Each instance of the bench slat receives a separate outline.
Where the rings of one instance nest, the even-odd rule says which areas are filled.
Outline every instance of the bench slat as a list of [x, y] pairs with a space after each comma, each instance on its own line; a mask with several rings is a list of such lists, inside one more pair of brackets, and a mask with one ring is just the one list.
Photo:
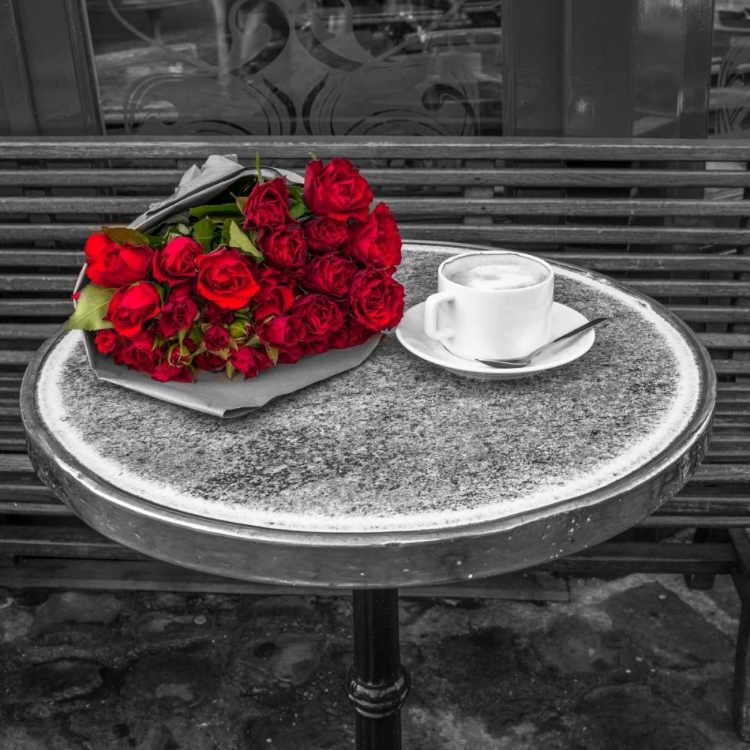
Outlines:
[[8, 268], [33, 266], [38, 267], [60, 267], [80, 269], [85, 259], [85, 255], [82, 250], [42, 250], [31, 248], [20, 248], [10, 249], [0, 248], [0, 267]]
[[[410, 185], [533, 187], [546, 188], [553, 187], [712, 187], [739, 188], [750, 187], [750, 172], [735, 169], [685, 170], [652, 169], [639, 167], [629, 169], [525, 168], [476, 169], [470, 168], [453, 169], [438, 164], [433, 168], [412, 167], [378, 169], [363, 167], [360, 171], [372, 185], [391, 187]], [[74, 187], [104, 188], [109, 187], [159, 187], [170, 193], [183, 175], [183, 170], [166, 168], [125, 169], [121, 168], [84, 170], [78, 169], [3, 169], [0, 165], [0, 186], [33, 188]]]
[[674, 254], [606, 253], [570, 251], [568, 252], [544, 252], [536, 254], [542, 258], [585, 267], [592, 270], [605, 272], [622, 271], [695, 271], [750, 272], [750, 256], [733, 254], [687, 253]]
[[[750, 257], [732, 254], [687, 253], [677, 254], [604, 253], [563, 252], [536, 253], [539, 257], [605, 272], [630, 271], [687, 271], [750, 272]], [[79, 269], [85, 260], [85, 256], [82, 250], [52, 250], [29, 248], [18, 248], [10, 249], [0, 248], [0, 267], [62, 267]]]
[[668, 305], [669, 309], [685, 321], [696, 322], [741, 322], [746, 323], [750, 322], [750, 307], [729, 306], [676, 305]]
[[[73, 302], [68, 298], [59, 300], [51, 299], [0, 299], [0, 316], [4, 317], [11, 316], [36, 317], [53, 317], [64, 318], [69, 316], [73, 311]], [[70, 293], [74, 287], [70, 286], [66, 291]]]
[[647, 139], [613, 139], [598, 143], [597, 139], [573, 138], [558, 141], [542, 138], [504, 138], [490, 143], [483, 137], [447, 138], [439, 136], [403, 137], [379, 137], [375, 154], [371, 137], [351, 136], [344, 139], [332, 136], [312, 136], [308, 138], [284, 138], [257, 136], [251, 138], [212, 136], [197, 138], [186, 136], [167, 139], [142, 137], [90, 137], [85, 138], [63, 137], [40, 139], [20, 137], [4, 138], [0, 143], [0, 159], [29, 159], [82, 161], [120, 159], [183, 159], [205, 159], [211, 154], [232, 152], [251, 163], [256, 153], [260, 153], [263, 162], [269, 164], [275, 159], [287, 160], [297, 158], [306, 162], [311, 152], [324, 159], [338, 156], [350, 159], [483, 159], [637, 161], [750, 161], [750, 146], [742, 139], [681, 140]]
[[[651, 296], [716, 297], [750, 297], [750, 281], [732, 281], [677, 280], [667, 279], [659, 280], [627, 279], [622, 282]], [[0, 291], [43, 291], [72, 292], [78, 275], [42, 273], [38, 274], [17, 273], [0, 276]]]
[[[748, 211], [745, 201], [712, 201], [688, 199], [681, 200], [653, 199], [611, 200], [587, 198], [548, 199], [530, 198], [466, 198], [456, 197], [445, 200], [416, 197], [411, 198], [387, 197], [388, 205], [396, 218], [403, 216], [433, 217], [474, 215], [487, 216], [616, 217], [709, 216], [744, 217]], [[94, 196], [64, 197], [0, 197], [0, 214], [67, 215], [105, 213], [129, 218], [145, 211], [154, 203], [160, 200], [160, 196], [136, 197], [129, 196], [107, 197]]]
[[71, 293], [77, 280], [77, 275], [44, 273], [40, 274], [22, 274], [5, 274], [0, 277], [0, 291], [59, 291]]
[[[444, 223], [426, 224], [410, 223], [402, 222], [401, 231], [404, 239], [439, 241], [449, 240], [467, 243], [505, 243], [510, 242], [564, 244], [576, 243], [589, 244], [666, 244], [670, 243], [712, 245], [750, 245], [750, 230], [715, 228], [635, 227], [565, 226], [544, 226], [505, 224], [479, 225], [448, 224]], [[90, 234], [99, 231], [101, 225], [93, 224], [62, 223], [42, 224], [8, 224], [2, 225], [2, 238], [8, 242], [59, 241], [83, 243]]]

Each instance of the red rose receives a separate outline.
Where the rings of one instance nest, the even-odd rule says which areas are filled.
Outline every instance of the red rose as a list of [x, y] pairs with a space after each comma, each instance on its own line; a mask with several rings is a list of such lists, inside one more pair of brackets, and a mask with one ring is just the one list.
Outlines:
[[218, 325], [213, 325], [204, 333], [203, 343], [208, 350], [215, 352], [225, 348], [229, 345], [230, 336], [228, 330]]
[[277, 228], [289, 224], [296, 223], [289, 213], [289, 202], [290, 198], [286, 181], [282, 176], [265, 182], [256, 184], [249, 196], [244, 209], [245, 220], [243, 229], [260, 229], [264, 227]]
[[344, 317], [340, 307], [331, 299], [321, 294], [309, 294], [298, 299], [292, 307], [291, 313], [301, 319], [305, 329], [305, 340], [312, 339], [322, 339], [343, 326]]
[[225, 310], [236, 310], [246, 306], [257, 292], [259, 288], [254, 265], [235, 248], [213, 250], [210, 254], [200, 255], [197, 260], [198, 272], [197, 289], [201, 296]]
[[205, 321], [211, 324], [219, 324], [226, 323], [231, 324], [234, 320], [235, 316], [233, 310], [224, 310], [214, 304], [209, 302], [204, 306], [203, 317]]
[[343, 297], [347, 295], [352, 280], [357, 270], [356, 265], [351, 261], [335, 253], [317, 256], [309, 263], [305, 277], [300, 283], [303, 287], [317, 291], [336, 297]]
[[398, 265], [402, 258], [401, 252], [402, 240], [396, 222], [386, 204], [380, 203], [368, 217], [361, 223], [355, 224], [349, 228], [349, 237], [346, 246], [346, 251], [354, 260], [362, 265], [380, 268], [392, 268]]
[[265, 268], [261, 273], [259, 281], [260, 288], [253, 301], [259, 303], [254, 313], [255, 320], [260, 321], [272, 315], [282, 315], [290, 309], [295, 300], [294, 287], [294, 281], [289, 277], [273, 268]]
[[276, 229], [261, 229], [258, 236], [258, 244], [262, 251], [267, 262], [272, 266], [293, 275], [298, 275], [304, 272], [304, 265], [307, 254], [307, 247], [303, 231], [300, 226], [286, 226]]
[[96, 233], [89, 237], [85, 246], [85, 252], [88, 262], [86, 273], [89, 279], [95, 284], [105, 287], [118, 287], [138, 281], [147, 279], [152, 263], [153, 251], [150, 247], [142, 246], [119, 245], [102, 233]]
[[171, 366], [178, 367], [184, 367], [190, 364], [192, 351], [194, 351], [196, 347], [192, 340], [186, 338], [184, 343], [182, 345], [178, 344], [173, 345], [169, 350], [167, 355], [166, 360]]
[[174, 335], [180, 330], [189, 329], [198, 314], [198, 306], [189, 296], [183, 296], [173, 297], [171, 294], [169, 299], [162, 309], [161, 317], [159, 318], [157, 330], [160, 336], [165, 339]]
[[230, 353], [230, 361], [237, 371], [243, 374], [246, 379], [256, 377], [260, 371], [268, 369], [273, 366], [273, 362], [264, 351], [250, 347], [243, 346]]
[[349, 292], [349, 298], [352, 316], [365, 327], [373, 331], [391, 328], [397, 325], [403, 315], [404, 303], [404, 288], [385, 271], [377, 269], [367, 269], [357, 273], [352, 282]]
[[144, 372], [151, 373], [159, 360], [162, 356], [162, 351], [159, 347], [155, 346], [155, 335], [149, 331], [141, 330], [124, 342], [121, 355], [123, 363], [129, 367]]
[[226, 364], [226, 360], [218, 354], [210, 352], [204, 352], [195, 356], [192, 363], [195, 367], [202, 370], [212, 372], [223, 370]]
[[194, 376], [190, 367], [186, 366], [175, 366], [171, 364], [165, 359], [150, 372], [152, 379], [162, 382], [166, 382], [170, 381], [179, 382], [190, 383], [194, 382]]
[[350, 162], [342, 158], [334, 158], [324, 167], [322, 160], [316, 160], [307, 164], [303, 192], [306, 207], [317, 217], [327, 217], [341, 221], [352, 219], [364, 220], [367, 216], [373, 197], [372, 191], [367, 182]]
[[276, 316], [268, 320], [260, 323], [256, 327], [256, 333], [262, 343], [282, 351], [293, 353], [298, 347], [299, 342], [305, 334], [305, 328], [299, 316]]
[[146, 321], [156, 317], [161, 312], [161, 300], [157, 288], [153, 283], [142, 281], [131, 285], [122, 287], [116, 291], [109, 304], [105, 319], [111, 321], [115, 330], [123, 336], [132, 337], [142, 329]]
[[203, 251], [202, 246], [194, 240], [188, 237], [176, 237], [167, 243], [163, 249], [153, 254], [153, 276], [158, 281], [165, 282], [171, 285], [175, 285], [195, 277], [197, 272], [196, 261]]
[[113, 354], [117, 348], [122, 346], [122, 340], [119, 334], [114, 329], [104, 329], [98, 331], [95, 336], [94, 341], [96, 348], [102, 355], [107, 356]]
[[348, 229], [346, 223], [326, 217], [321, 217], [308, 222], [303, 227], [310, 253], [327, 253], [338, 248], [348, 240]]
[[345, 321], [344, 326], [338, 331], [333, 333], [329, 340], [329, 346], [333, 349], [343, 349], [363, 344], [374, 334], [373, 330], [367, 328], [349, 316]]

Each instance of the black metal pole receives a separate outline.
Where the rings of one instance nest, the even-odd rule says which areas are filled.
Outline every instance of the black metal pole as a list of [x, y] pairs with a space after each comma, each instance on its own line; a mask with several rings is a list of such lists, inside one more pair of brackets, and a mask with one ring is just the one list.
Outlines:
[[400, 709], [408, 694], [410, 685], [409, 676], [401, 665], [399, 653], [398, 589], [353, 590], [354, 642], [354, 662], [348, 679], [348, 696], [356, 709], [356, 750], [401, 750]]

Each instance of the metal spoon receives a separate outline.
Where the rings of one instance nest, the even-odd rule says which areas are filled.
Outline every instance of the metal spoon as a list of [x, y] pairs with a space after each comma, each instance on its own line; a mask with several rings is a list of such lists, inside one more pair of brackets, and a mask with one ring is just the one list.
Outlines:
[[537, 356], [559, 342], [574, 336], [587, 330], [609, 319], [604, 317], [594, 319], [560, 336], [554, 340], [538, 348], [525, 356], [521, 357], [505, 359], [479, 359], [475, 360], [492, 367], [505, 368], [518, 368], [527, 366]]

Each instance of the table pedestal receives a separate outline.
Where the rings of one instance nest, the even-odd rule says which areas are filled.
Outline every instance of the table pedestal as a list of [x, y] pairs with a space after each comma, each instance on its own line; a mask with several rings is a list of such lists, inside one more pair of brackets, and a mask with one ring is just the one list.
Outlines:
[[399, 648], [398, 589], [380, 589], [376, 590], [354, 590], [353, 595], [354, 644], [354, 658], [348, 681], [348, 696], [356, 709], [356, 750], [399, 750], [401, 745], [400, 709], [408, 694], [410, 686], [409, 676], [400, 663]]

